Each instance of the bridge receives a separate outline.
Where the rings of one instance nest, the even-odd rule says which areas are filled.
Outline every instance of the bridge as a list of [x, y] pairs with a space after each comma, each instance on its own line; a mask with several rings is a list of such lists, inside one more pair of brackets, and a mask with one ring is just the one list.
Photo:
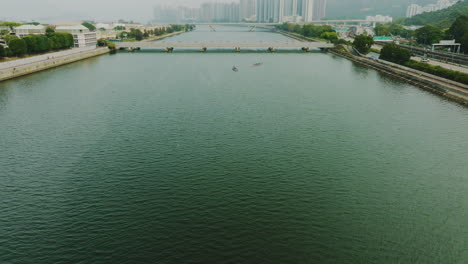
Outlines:
[[158, 41], [152, 42], [143, 42], [121, 42], [115, 43], [117, 49], [127, 49], [131, 50], [144, 49], [163, 49], [167, 50], [182, 49], [200, 49], [201, 51], [205, 51], [209, 49], [231, 49], [236, 51], [240, 51], [243, 49], [266, 49], [270, 51], [273, 51], [277, 49], [291, 49], [306, 50], [306, 51], [314, 49], [329, 49], [334, 47], [334, 44], [323, 42], [162, 42]]
[[[373, 24], [375, 28], [375, 23], [382, 23], [381, 21], [373, 20], [367, 20], [349, 19], [347, 20], [316, 20], [305, 23], [303, 22], [298, 23], [290, 22], [292, 24], [304, 25], [308, 24], [323, 25], [351, 25], [360, 24], [358, 25], [367, 24]], [[236, 26], [262, 27], [273, 27], [277, 25], [281, 25], [283, 23], [266, 23], [254, 22], [250, 23], [240, 22], [225, 22], [227, 23], [219, 22], [211, 22], [213, 23], [205, 22], [195, 22], [194, 25], [221, 26], [229, 25]]]

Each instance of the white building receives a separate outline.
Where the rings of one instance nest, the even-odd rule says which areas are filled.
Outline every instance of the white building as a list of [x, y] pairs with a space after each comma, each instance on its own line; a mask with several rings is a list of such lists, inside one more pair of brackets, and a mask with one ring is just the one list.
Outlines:
[[316, 20], [320, 20], [326, 17], [327, 0], [315, 0], [313, 10], [314, 8], [313, 19]]
[[303, 15], [302, 13], [303, 20], [305, 23], [312, 22], [314, 19], [314, 0], [303, 0], [303, 5], [302, 9]]
[[254, 17], [255, 19], [256, 11], [256, 0], [240, 0], [240, 21], [245, 20], [253, 20]]
[[383, 23], [391, 23], [393, 20], [393, 18], [389, 16], [379, 15], [375, 15], [377, 16], [368, 16], [366, 17], [366, 21], [378, 22]]
[[420, 5], [414, 4], [410, 4], [407, 9], [406, 16], [409, 18], [419, 14], [423, 13], [422, 8]]
[[88, 28], [87, 28], [82, 25], [76, 25], [72, 26], [59, 26], [54, 30], [57, 32], [69, 33], [73, 35], [74, 41], [74, 46], [77, 47], [85, 47], [96, 46], [97, 44], [97, 37], [96, 32], [90, 32]]
[[28, 35], [44, 35], [46, 32], [46, 27], [42, 25], [24, 25], [13, 28], [16, 35], [21, 38]]
[[257, 22], [266, 23], [274, 23], [281, 22], [283, 21], [284, 9], [284, 0], [257, 0], [256, 8], [257, 16]]

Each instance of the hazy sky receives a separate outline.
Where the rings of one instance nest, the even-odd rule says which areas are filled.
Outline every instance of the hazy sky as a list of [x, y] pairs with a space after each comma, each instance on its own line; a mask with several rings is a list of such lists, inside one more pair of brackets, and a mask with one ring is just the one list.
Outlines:
[[[223, 2], [238, 2], [238, 0], [12, 0], [14, 1], [1, 0], [0, 7], [0, 20], [3, 19], [29, 20], [34, 19], [40, 22], [67, 21], [83, 19], [110, 20], [115, 20], [119, 18], [137, 20], [145, 23], [153, 17], [153, 7], [159, 4], [173, 5], [175, 6], [180, 5], [197, 6], [202, 2], [213, 2], [218, 1]], [[410, 2], [435, 2], [438, 0], [328, 0], [329, 4], [329, 12], [336, 16], [350, 15], [359, 15], [359, 8], [381, 6], [380, 12], [384, 12], [388, 8], [389, 4], [402, 5], [406, 5]], [[348, 6], [353, 9], [352, 11], [348, 8], [342, 8]]]

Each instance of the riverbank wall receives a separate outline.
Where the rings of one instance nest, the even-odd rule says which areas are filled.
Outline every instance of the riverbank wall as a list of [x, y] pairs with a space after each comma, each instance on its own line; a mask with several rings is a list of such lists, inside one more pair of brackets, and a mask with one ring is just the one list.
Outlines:
[[147, 42], [160, 40], [170, 37], [178, 35], [187, 32], [185, 31], [180, 31], [171, 33], [165, 35], [152, 37], [144, 40], [141, 41], [143, 42]]
[[104, 48], [81, 49], [65, 51], [65, 52], [50, 53], [45, 55], [18, 60], [5, 63], [0, 63], [0, 82], [6, 80], [11, 79], [60, 66], [93, 57], [109, 53], [111, 51], [106, 47]]
[[405, 81], [413, 85], [436, 94], [440, 95], [464, 105], [468, 106], [468, 86], [463, 84], [429, 74], [392, 63], [386, 63], [352, 55], [330, 50], [329, 52], [335, 55], [348, 59], [352, 61]]

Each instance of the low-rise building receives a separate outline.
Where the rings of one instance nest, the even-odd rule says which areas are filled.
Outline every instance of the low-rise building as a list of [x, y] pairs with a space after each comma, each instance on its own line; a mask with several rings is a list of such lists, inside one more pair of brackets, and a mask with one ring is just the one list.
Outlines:
[[85, 47], [96, 46], [97, 44], [97, 37], [96, 32], [91, 32], [89, 29], [82, 25], [74, 25], [72, 26], [57, 26], [55, 30], [57, 32], [69, 33], [73, 35], [74, 41], [74, 46], [77, 47]]
[[22, 25], [17, 27], [16, 28], [15, 26], [14, 31], [16, 35], [17, 36], [21, 38], [28, 35], [44, 35], [46, 32], [46, 27], [42, 25]]

